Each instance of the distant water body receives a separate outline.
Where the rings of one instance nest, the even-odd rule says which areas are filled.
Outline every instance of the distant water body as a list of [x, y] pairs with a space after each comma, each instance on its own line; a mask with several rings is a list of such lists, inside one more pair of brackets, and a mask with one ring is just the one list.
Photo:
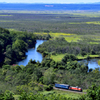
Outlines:
[[0, 10], [42, 10], [40, 11], [47, 10], [53, 10], [51, 11], [57, 10], [61, 11], [62, 10], [95, 10], [93, 11], [98, 10], [96, 11], [100, 10], [100, 4], [19, 4], [21, 3], [17, 4], [4, 3], [0, 3]]

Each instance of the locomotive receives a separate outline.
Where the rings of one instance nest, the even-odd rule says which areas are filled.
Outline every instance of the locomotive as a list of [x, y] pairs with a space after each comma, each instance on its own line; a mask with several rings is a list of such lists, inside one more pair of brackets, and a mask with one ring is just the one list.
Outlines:
[[57, 88], [60, 88], [70, 90], [82, 92], [82, 88], [78, 87], [79, 86], [74, 87], [66, 84], [55, 84], [56, 89]]

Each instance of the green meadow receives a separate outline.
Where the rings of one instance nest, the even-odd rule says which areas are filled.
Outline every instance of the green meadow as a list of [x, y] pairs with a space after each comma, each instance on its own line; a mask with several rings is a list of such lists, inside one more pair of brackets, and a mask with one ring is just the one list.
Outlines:
[[[52, 59], [57, 62], [61, 61], [62, 59], [66, 54], [58, 54], [54, 55], [51, 55], [51, 59]], [[96, 58], [100, 57], [99, 55], [87, 55], [83, 56], [79, 55], [77, 56], [78, 60], [85, 59], [89, 56], [89, 57], [93, 58], [98, 57]]]
[[[66, 41], [71, 42], [78, 42], [76, 41], [81, 40], [81, 37], [79, 35], [67, 33], [53, 33], [51, 32], [49, 33], [51, 37], [54, 38], [60, 37], [64, 37]], [[34, 34], [41, 35], [47, 35], [48, 33], [36, 33]]]
[[99, 44], [100, 42], [100, 35], [90, 35], [92, 34], [88, 35], [80, 35], [67, 33], [51, 33], [53, 32], [48, 33], [42, 32], [38, 33], [40, 32], [35, 32], [34, 34], [43, 36], [41, 35], [44, 35], [51, 34], [49, 35], [53, 38], [51, 39], [54, 39], [58, 37], [64, 37], [66, 41], [71, 42], [76, 42], [84, 40], [88, 43], [93, 44]]

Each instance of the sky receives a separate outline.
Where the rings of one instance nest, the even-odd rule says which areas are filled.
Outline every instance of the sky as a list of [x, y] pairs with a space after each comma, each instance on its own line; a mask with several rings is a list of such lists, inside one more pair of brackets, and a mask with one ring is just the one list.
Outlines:
[[69, 3], [67, 4], [72, 3], [89, 3], [100, 2], [100, 0], [0, 0], [0, 2], [13, 3]]

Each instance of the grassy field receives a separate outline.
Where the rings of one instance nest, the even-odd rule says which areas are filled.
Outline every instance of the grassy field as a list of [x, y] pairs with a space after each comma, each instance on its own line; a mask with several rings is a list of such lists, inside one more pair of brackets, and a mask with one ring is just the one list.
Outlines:
[[14, 95], [15, 100], [19, 100], [20, 95]]
[[54, 61], [58, 62], [62, 60], [62, 58], [66, 55], [64, 54], [57, 54], [55, 55], [51, 55], [51, 57]]
[[69, 97], [74, 98], [78, 98], [82, 95], [84, 94], [82, 94], [73, 92], [67, 91], [55, 90], [54, 91], [58, 94], [60, 94], [68, 98]]
[[41, 35], [45, 35], [50, 34], [52, 38], [63, 37], [64, 37], [66, 41], [71, 42], [76, 42], [84, 40], [88, 43], [93, 44], [99, 44], [100, 42], [100, 35], [80, 35], [67, 33], [55, 33], [51, 32], [49, 33], [41, 32], [36, 32], [33, 34]]
[[[54, 55], [51, 55], [51, 57], [54, 61], [58, 62], [62, 60], [62, 58], [67, 54], [58, 54]], [[84, 59], [86, 59], [88, 56], [92, 58], [96, 58], [100, 57], [99, 55], [87, 55], [83, 56], [79, 55], [77, 57], [79, 60]]]
[[[60, 37], [64, 37], [66, 41], [71, 42], [78, 42], [76, 41], [81, 40], [81, 36], [79, 35], [67, 33], [53, 33], [51, 32], [49, 33], [51, 37], [54, 38]], [[35, 34], [42, 35], [47, 35], [48, 33], [42, 33], [44, 32], [40, 33], [36, 33], [35, 31]]]

